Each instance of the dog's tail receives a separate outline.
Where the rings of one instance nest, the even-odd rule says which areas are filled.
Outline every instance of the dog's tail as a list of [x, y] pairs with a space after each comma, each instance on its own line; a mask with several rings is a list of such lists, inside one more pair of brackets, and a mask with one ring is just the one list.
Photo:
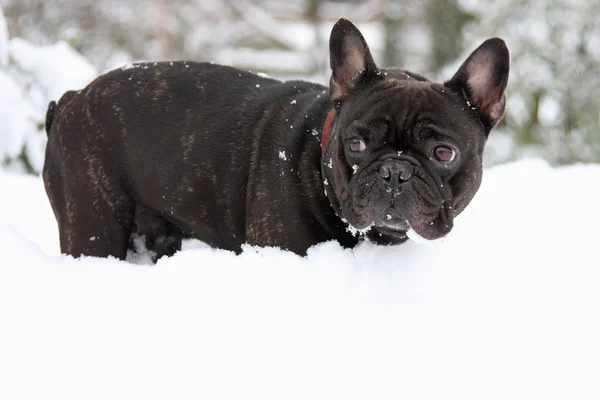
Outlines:
[[61, 108], [73, 98], [77, 93], [76, 91], [67, 91], [60, 99], [58, 104], [54, 101], [50, 101], [46, 114], [45, 125], [45, 130], [48, 136], [50, 133], [51, 127], [58, 107], [60, 106]]
[[47, 135], [49, 135], [51, 127], [54, 117], [57, 106], [57, 103], [54, 101], [50, 101], [46, 114], [45, 124], [45, 128]]

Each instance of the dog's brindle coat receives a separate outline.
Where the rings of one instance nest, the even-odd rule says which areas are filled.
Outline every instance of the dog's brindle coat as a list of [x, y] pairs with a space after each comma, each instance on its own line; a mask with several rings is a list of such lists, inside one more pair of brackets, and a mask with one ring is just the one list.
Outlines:
[[[141, 63], [107, 73], [79, 92], [68, 92], [48, 109], [46, 127], [49, 137], [43, 174], [46, 189], [59, 226], [61, 249], [64, 254], [125, 258], [132, 231], [145, 236], [148, 248], [157, 252], [157, 258], [180, 250], [182, 237], [195, 237], [213, 246], [239, 252], [243, 243], [264, 246], [277, 246], [302, 254], [313, 244], [333, 239], [350, 248], [359, 239], [349, 232], [342, 198], [350, 177], [341, 177], [351, 166], [330, 169], [332, 162], [342, 163], [339, 146], [350, 108], [358, 115], [386, 104], [404, 114], [425, 98], [442, 104], [435, 112], [450, 122], [452, 129], [470, 129], [472, 137], [464, 145], [461, 164], [452, 173], [466, 183], [452, 185], [458, 193], [454, 210], [435, 220], [446, 226], [428, 236], [449, 231], [453, 216], [462, 210], [479, 186], [480, 177], [469, 169], [482, 167], [480, 157], [487, 134], [504, 112], [504, 92], [508, 70], [508, 52], [505, 67], [492, 60], [491, 76], [473, 76], [468, 59], [454, 78], [445, 85], [431, 83], [418, 75], [396, 69], [382, 70], [376, 68], [363, 37], [349, 21], [340, 20], [333, 29], [330, 45], [333, 74], [330, 87], [300, 81], [280, 82], [226, 66], [188, 62]], [[334, 107], [339, 115], [333, 125], [332, 138], [321, 159], [321, 133], [327, 116]], [[405, 241], [405, 232], [391, 232], [382, 226], [371, 238], [386, 244]], [[477, 111], [465, 110], [465, 98], [477, 105]], [[394, 99], [393, 87], [402, 88], [403, 94]], [[374, 100], [373, 93], [389, 91]], [[491, 43], [502, 50], [504, 43]]]

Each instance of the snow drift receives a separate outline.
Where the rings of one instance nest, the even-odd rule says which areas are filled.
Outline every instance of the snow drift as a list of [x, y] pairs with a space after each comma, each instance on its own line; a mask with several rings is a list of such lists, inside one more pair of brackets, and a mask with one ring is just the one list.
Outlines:
[[56, 224], [39, 178], [0, 173], [0, 399], [60, 398], [64, 399], [125, 398], [275, 398], [279, 399], [386, 398], [445, 398], [500, 399], [565, 398], [590, 399], [599, 397], [600, 353], [598, 308], [600, 304], [600, 263], [596, 252], [600, 215], [597, 210], [600, 165], [586, 165], [552, 168], [540, 160], [527, 160], [486, 170], [482, 187], [447, 239], [425, 244], [408, 243], [394, 247], [378, 247], [365, 242], [354, 250], [343, 249], [333, 242], [313, 247], [305, 259], [279, 249], [247, 247], [240, 256], [193, 241], [187, 242], [183, 251], [153, 266], [96, 258], [75, 259], [59, 254]]

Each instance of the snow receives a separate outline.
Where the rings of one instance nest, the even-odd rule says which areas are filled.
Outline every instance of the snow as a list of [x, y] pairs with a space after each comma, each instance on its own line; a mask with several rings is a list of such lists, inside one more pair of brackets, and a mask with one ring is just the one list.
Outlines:
[[[361, 229], [357, 228], [350, 224], [348, 224], [347, 228], [346, 226], [346, 231], [350, 233], [354, 236], [361, 236], [365, 234], [371, 230], [372, 226], [373, 225], [370, 225], [366, 227]], [[325, 193], [325, 196], [327, 196], [327, 193]], [[344, 220], [345, 224], [347, 221]]]
[[47, 98], [55, 100], [59, 99], [65, 91], [82, 89], [93, 79], [99, 75], [96, 69], [82, 56], [74, 50], [65, 42], [60, 42], [47, 46], [37, 46], [19, 38], [13, 38], [10, 42], [10, 53], [22, 70], [35, 77], [44, 90]]
[[434, 241], [425, 238], [418, 234], [414, 229], [410, 228], [407, 232], [407, 234], [408, 238], [415, 242], [419, 244], [429, 245]]
[[[3, 32], [3, 20], [0, 15], [0, 94], [0, 134], [3, 138], [0, 142], [0, 161], [8, 160], [13, 161], [23, 151], [34, 171], [40, 172], [43, 164], [46, 136], [42, 128], [49, 100], [58, 100], [65, 91], [82, 88], [98, 75], [93, 66], [67, 44], [63, 42], [48, 46], [37, 46], [19, 38], [8, 40]], [[12, 168], [19, 168], [18, 164], [14, 163]]]
[[8, 30], [6, 20], [2, 9], [0, 6], [0, 68], [7, 67], [9, 59], [8, 46], [9, 41], [8, 40]]
[[564, 118], [563, 106], [559, 100], [551, 96], [544, 96], [540, 102], [539, 110], [538, 115], [539, 121], [542, 126], [548, 126], [557, 125], [561, 123]]
[[35, 115], [35, 111], [31, 104], [27, 101], [23, 94], [20, 86], [14, 78], [0, 70], [0, 91], [2, 94], [0, 97], [0, 130], [2, 133], [2, 139], [0, 142], [0, 158], [8, 157], [13, 158], [18, 156], [22, 149], [28, 134], [31, 130], [31, 121]]
[[523, 160], [485, 170], [482, 188], [446, 238], [423, 245], [411, 241], [396, 247], [378, 247], [367, 242], [350, 251], [330, 242], [313, 247], [305, 259], [279, 249], [246, 247], [240, 256], [190, 240], [183, 251], [150, 267], [109, 259], [75, 258], [59, 255], [56, 225], [40, 179], [0, 171], [0, 355], [0, 399], [200, 398], [327, 399], [337, 398], [486, 399], [576, 398], [591, 399], [599, 398], [600, 352], [598, 309], [600, 302], [600, 264], [596, 250], [600, 215], [597, 211], [600, 165], [576, 165], [554, 169], [541, 160]]

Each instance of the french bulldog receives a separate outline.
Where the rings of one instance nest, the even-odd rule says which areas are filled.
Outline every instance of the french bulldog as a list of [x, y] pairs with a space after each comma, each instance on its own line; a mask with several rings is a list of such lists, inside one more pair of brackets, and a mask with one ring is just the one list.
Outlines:
[[397, 68], [378, 68], [359, 29], [344, 18], [333, 26], [329, 42], [331, 73], [329, 87], [302, 81], [282, 82], [230, 67], [196, 62], [137, 63], [100, 76], [81, 91], [68, 91], [57, 103], [51, 102], [45, 119], [48, 138], [43, 175], [46, 190], [59, 226], [61, 252], [71, 255], [125, 258], [133, 232], [145, 237], [147, 247], [159, 257], [173, 254], [181, 248], [182, 238], [197, 238], [215, 247], [240, 252], [242, 245], [275, 246], [303, 255], [314, 244], [335, 239], [344, 247], [354, 247], [361, 237], [384, 245], [405, 242], [409, 230], [427, 239], [441, 238], [452, 230], [454, 218], [462, 212], [476, 194], [482, 178], [482, 155], [489, 132], [504, 115], [506, 87], [509, 73], [509, 52], [503, 40], [495, 38], [487, 40], [467, 58], [451, 79], [442, 84], [432, 82], [418, 74]]

